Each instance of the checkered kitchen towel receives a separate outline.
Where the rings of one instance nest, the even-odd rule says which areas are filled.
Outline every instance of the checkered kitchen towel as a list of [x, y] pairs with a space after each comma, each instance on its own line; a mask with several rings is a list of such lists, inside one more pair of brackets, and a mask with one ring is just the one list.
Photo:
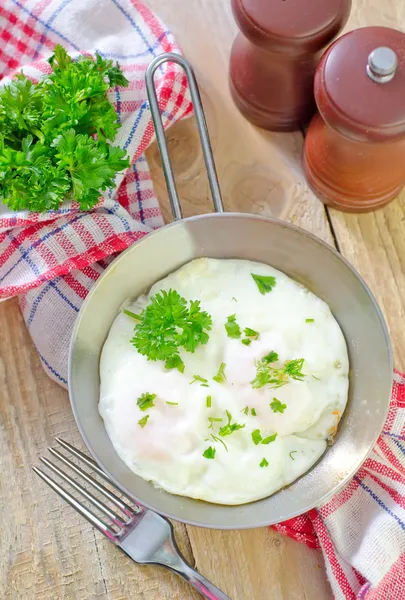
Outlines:
[[324, 555], [328, 577], [336, 600], [405, 600], [405, 375], [395, 372], [390, 409], [383, 431], [375, 447], [361, 468], [347, 486], [330, 501], [321, 507], [312, 510], [307, 514], [274, 526], [275, 530], [307, 545], [312, 548], [321, 548]]
[[[45, 369], [52, 378], [62, 385], [67, 385], [67, 355], [72, 328], [81, 304], [91, 287], [114, 256], [153, 229], [163, 224], [158, 202], [155, 196], [147, 163], [143, 154], [153, 137], [153, 128], [146, 98], [144, 75], [147, 66], [153, 57], [164, 52], [180, 52], [173, 36], [156, 16], [138, 0], [0, 0], [0, 77], [3, 83], [23, 66], [23, 72], [35, 80], [51, 69], [46, 60], [59, 42], [72, 56], [85, 52], [98, 52], [107, 58], [118, 60], [130, 84], [126, 89], [115, 88], [110, 94], [122, 126], [116, 137], [116, 144], [128, 150], [132, 164], [129, 170], [116, 176], [117, 189], [104, 194], [101, 203], [89, 213], [79, 212], [76, 204], [70, 203], [54, 213], [37, 214], [24, 212], [11, 214], [0, 203], [0, 300], [19, 294], [22, 312]], [[167, 64], [156, 72], [155, 81], [166, 127], [192, 111], [185, 75], [177, 65]]]
[[[81, 213], [74, 204], [65, 206], [56, 213], [41, 215], [27, 213], [9, 214], [0, 206], [0, 300], [19, 294], [23, 314], [46, 371], [57, 382], [65, 386], [68, 345], [73, 324], [82, 302], [91, 287], [114, 256], [133, 242], [163, 223], [143, 152], [152, 139], [153, 131], [148, 112], [144, 82], [144, 71], [153, 56], [168, 51], [179, 51], [172, 36], [158, 19], [138, 0], [0, 0], [0, 78], [8, 78], [23, 64], [26, 73], [36, 79], [49, 68], [45, 60], [57, 43], [64, 45], [70, 53], [98, 51], [107, 57], [118, 59], [131, 83], [128, 89], [116, 89], [110, 94], [122, 124], [116, 142], [127, 149], [132, 159], [131, 169], [117, 177], [117, 192], [105, 194], [100, 204], [90, 213]], [[275, 529], [312, 547], [322, 548], [335, 599], [405, 600], [405, 378], [396, 373], [391, 407], [384, 431], [371, 455], [349, 485], [330, 502], [302, 517], [277, 525]], [[158, 93], [166, 125], [191, 112], [184, 75], [173, 65], [167, 65], [157, 73]]]

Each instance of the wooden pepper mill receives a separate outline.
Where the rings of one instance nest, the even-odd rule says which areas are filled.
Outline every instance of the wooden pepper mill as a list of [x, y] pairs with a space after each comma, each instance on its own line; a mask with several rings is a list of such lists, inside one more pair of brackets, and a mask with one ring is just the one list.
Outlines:
[[317, 196], [325, 203], [339, 209], [352, 212], [365, 212], [384, 206], [396, 196], [405, 183], [405, 34], [393, 29], [382, 27], [368, 27], [350, 32], [339, 39], [327, 50], [320, 63], [315, 76], [315, 97], [319, 112], [311, 121], [306, 137], [304, 151], [304, 167], [309, 184]]
[[232, 9], [240, 31], [235, 40], [231, 51], [230, 66], [230, 88], [235, 103], [247, 119], [257, 126], [275, 131], [292, 131], [300, 128], [309, 121], [316, 109], [313, 93], [313, 78], [320, 56], [320, 51], [340, 32], [347, 20], [351, 6], [351, 0], [232, 0]]

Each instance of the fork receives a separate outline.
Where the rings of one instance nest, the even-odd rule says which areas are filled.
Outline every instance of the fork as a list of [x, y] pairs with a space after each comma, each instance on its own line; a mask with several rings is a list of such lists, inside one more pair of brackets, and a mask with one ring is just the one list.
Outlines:
[[44, 457], [39, 457], [42, 463], [96, 507], [109, 521], [101, 519], [74, 496], [42, 470], [34, 466], [32, 468], [52, 489], [112, 542], [127, 554], [131, 559], [140, 564], [153, 564], [167, 568], [182, 577], [202, 595], [210, 600], [229, 600], [231, 599], [189, 565], [181, 554], [175, 540], [171, 523], [164, 517], [135, 503], [133, 499], [119, 487], [115, 485], [91, 458], [60, 438], [55, 438], [59, 445], [103, 479], [122, 496], [120, 497], [102, 484], [56, 448], [48, 447], [49, 453], [88, 483], [120, 511], [121, 515], [107, 505], [53, 462]]

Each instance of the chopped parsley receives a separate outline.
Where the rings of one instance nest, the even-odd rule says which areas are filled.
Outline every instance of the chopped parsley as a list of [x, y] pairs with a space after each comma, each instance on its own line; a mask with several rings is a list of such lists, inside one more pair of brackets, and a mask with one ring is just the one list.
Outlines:
[[219, 438], [216, 436], [212, 434], [211, 433], [211, 438], [215, 441], [220, 442], [224, 447], [227, 452], [228, 452], [228, 448], [224, 441]]
[[249, 338], [245, 338], [241, 340], [243, 344], [247, 346], [251, 344], [252, 340]]
[[228, 319], [224, 326], [227, 332], [228, 337], [237, 339], [241, 337], [241, 330], [239, 326], [236, 322], [236, 314], [230, 316], [228, 316]]
[[265, 459], [267, 458], [263, 458], [260, 464], [260, 467], [267, 467], [269, 464], [267, 460]]
[[166, 404], [176, 406], [179, 404], [176, 402], [172, 402], [166, 401]]
[[149, 415], [146, 415], [138, 421], [138, 424], [143, 428], [144, 428], [149, 418]]
[[196, 382], [200, 382], [200, 385], [203, 387], [209, 387], [208, 384], [208, 380], [198, 375], [194, 375], [194, 379], [190, 382], [190, 385]]
[[144, 411], [154, 406], [155, 406], [153, 401], [156, 397], [156, 394], [152, 394], [147, 392], [144, 392], [137, 400], [137, 404], [141, 411]]
[[263, 360], [268, 364], [270, 363], [277, 362], [279, 358], [279, 354], [274, 351], [270, 351], [262, 360]]
[[255, 445], [261, 444], [265, 444], [266, 445], [274, 441], [275, 441], [276, 437], [277, 437], [277, 433], [270, 435], [263, 439], [263, 438], [259, 429], [257, 429], [252, 432], [251, 436], [253, 441]]
[[131, 311], [127, 309], [124, 309], [123, 312], [125, 314], [133, 319], [137, 320], [141, 320], [141, 316], [137, 314], [136, 314]]
[[207, 396], [206, 400], [206, 404], [207, 408], [211, 408], [212, 402], [212, 396]]
[[248, 327], [247, 326], [244, 330], [244, 332], [245, 336], [250, 337], [251, 337], [256, 340], [259, 338], [259, 332], [256, 331]]
[[226, 380], [225, 369], [226, 365], [223, 361], [221, 364], [217, 373], [213, 378], [213, 380], [217, 381], [218, 383], [222, 383]]
[[295, 460], [293, 456], [291, 455], [298, 452], [296, 451], [291, 451], [289, 454], [290, 458], [293, 460]]
[[213, 424], [216, 422], [222, 422], [223, 420], [223, 418], [208, 417], [208, 422], [209, 420], [210, 424], [209, 428], [213, 428]]
[[257, 445], [261, 442], [263, 438], [262, 437], [259, 429], [257, 429], [253, 431], [251, 435], [253, 441], [255, 445]]
[[249, 409], [247, 405], [245, 408], [241, 409], [240, 413], [241, 412], [242, 412], [246, 415], [248, 415]]
[[209, 337], [208, 332], [212, 326], [212, 318], [207, 312], [201, 311], [200, 301], [188, 301], [179, 295], [177, 291], [170, 289], [169, 291], [163, 290], [152, 297], [150, 302], [140, 315], [140, 322], [135, 325], [134, 337], [130, 340], [140, 354], [147, 356], [148, 360], [164, 360], [167, 368], [178, 368], [183, 366], [179, 354], [179, 349], [182, 348], [188, 352], [193, 353], [199, 345], [207, 344]]
[[257, 413], [255, 408], [252, 408], [251, 411], [251, 415], [253, 416], [257, 416]]
[[256, 284], [258, 288], [260, 293], [263, 295], [269, 292], [273, 289], [276, 284], [276, 279], [272, 276], [267, 276], [259, 275], [251, 273], [251, 275]]
[[216, 449], [211, 446], [210, 446], [204, 451], [203, 456], [204, 458], [209, 459], [215, 459]]
[[285, 362], [284, 366], [280, 368], [276, 368], [272, 363], [276, 362], [279, 358], [277, 353], [272, 351], [256, 363], [256, 377], [251, 382], [253, 388], [260, 388], [269, 385], [273, 388], [277, 388], [287, 384], [290, 378], [297, 380], [302, 381], [305, 375], [302, 373], [302, 369], [304, 362], [304, 358], [291, 360]]
[[312, 318], [308, 318], [304, 321], [307, 323], [314, 323], [314, 319]]
[[263, 439], [261, 443], [266, 445], [272, 442], [274, 442], [277, 437], [277, 433], [275, 433]]
[[185, 367], [184, 363], [182, 359], [179, 354], [174, 354], [174, 355], [168, 358], [165, 363], [165, 368], [168, 369], [177, 369], [179, 372], [184, 373]]
[[315, 376], [316, 375], [312, 375], [313, 378], [319, 381], [320, 381], [320, 378]]
[[306, 376], [302, 373], [302, 369], [304, 362], [304, 358], [296, 359], [285, 362], [285, 371], [288, 376], [296, 380], [302, 380]]
[[236, 431], [245, 427], [245, 424], [241, 425], [236, 423], [231, 423], [232, 417], [232, 415], [227, 411], [226, 410], [227, 419], [228, 417], [228, 422], [225, 426], [221, 427], [219, 431], [219, 435], [223, 437], [224, 436], [230, 435]]
[[273, 398], [273, 400], [270, 404], [270, 406], [273, 412], [275, 413], [279, 412], [280, 413], [284, 413], [284, 411], [287, 407], [287, 405], [282, 403], [281, 402], [281, 401], [276, 398]]

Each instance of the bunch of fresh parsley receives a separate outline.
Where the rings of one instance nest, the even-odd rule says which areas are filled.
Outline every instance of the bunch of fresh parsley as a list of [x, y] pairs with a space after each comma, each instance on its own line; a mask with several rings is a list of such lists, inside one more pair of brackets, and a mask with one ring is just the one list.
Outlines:
[[114, 141], [119, 124], [116, 113], [106, 95], [107, 90], [115, 86], [127, 86], [128, 82], [118, 66], [96, 54], [95, 58], [83, 55], [73, 61], [62, 46], [58, 45], [49, 61], [54, 71], [35, 84], [23, 74], [18, 74], [11, 83], [0, 88], [0, 200], [14, 210], [26, 210], [40, 212], [57, 209], [65, 198], [77, 201], [81, 209], [85, 210], [96, 204], [102, 191], [113, 186], [115, 174], [130, 165], [124, 150], [109, 143]]

